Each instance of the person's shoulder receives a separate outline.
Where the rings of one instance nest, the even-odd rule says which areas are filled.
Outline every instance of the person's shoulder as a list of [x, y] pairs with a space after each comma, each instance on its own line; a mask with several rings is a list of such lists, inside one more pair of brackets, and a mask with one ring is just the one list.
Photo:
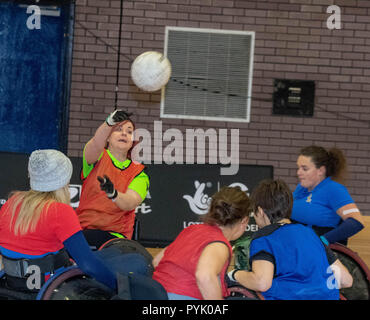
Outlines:
[[286, 226], [293, 232], [311, 232], [312, 230], [312, 228], [308, 226], [301, 224], [303, 223], [296, 222], [293, 222], [283, 225]]
[[346, 186], [341, 183], [337, 182], [338, 181], [331, 180], [331, 184], [336, 187], [339, 188], [343, 189], [347, 189]]
[[71, 205], [55, 201], [50, 204], [49, 209], [51, 209], [59, 213], [62, 212], [70, 213], [72, 212], [73, 214], [74, 210], [73, 207]]
[[343, 190], [347, 191], [347, 187], [344, 185], [334, 180], [329, 177], [327, 178], [326, 179], [324, 186], [323, 184], [323, 189], [330, 190]]
[[293, 223], [285, 224], [286, 227], [287, 225], [288, 230], [287, 232], [296, 236], [300, 236], [298, 237], [303, 238], [309, 239], [311, 237], [312, 237], [316, 238], [317, 236], [314, 230], [310, 227], [302, 224], [298, 222], [291, 222]]
[[185, 228], [179, 233], [183, 235], [184, 236], [191, 236], [200, 235], [200, 234], [204, 235], [206, 234], [209, 238], [214, 237], [219, 235], [219, 233], [220, 229], [218, 227], [201, 222], [194, 222]]
[[254, 233], [252, 237], [252, 241], [255, 240], [265, 237], [269, 236], [270, 235], [281, 227], [281, 225], [277, 224], [270, 224], [260, 229]]
[[130, 161], [129, 164], [130, 165], [138, 167], [143, 169], [144, 170], [142, 171], [147, 170], [147, 166], [146, 166], [142, 163], [135, 160], [127, 159]]
[[130, 166], [133, 166], [139, 169], [140, 171], [135, 178], [140, 178], [149, 179], [148, 169], [145, 165], [141, 163], [136, 161], [130, 160], [131, 161], [127, 164]]

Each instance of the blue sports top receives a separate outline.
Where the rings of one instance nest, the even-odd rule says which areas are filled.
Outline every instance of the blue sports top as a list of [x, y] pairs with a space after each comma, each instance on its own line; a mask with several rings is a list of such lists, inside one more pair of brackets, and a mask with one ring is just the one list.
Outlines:
[[266, 300], [339, 300], [339, 290], [333, 285], [334, 281], [334, 276], [329, 266], [337, 259], [328, 247], [327, 249], [311, 228], [298, 224], [291, 223], [283, 225], [275, 224], [269, 225], [256, 232], [250, 246], [250, 260], [266, 260], [274, 263], [274, 275], [271, 288], [262, 294]]
[[348, 204], [354, 203], [346, 187], [343, 185], [334, 181], [329, 177], [322, 181], [311, 191], [298, 184], [293, 194], [294, 201], [293, 204], [292, 214], [291, 218], [296, 221], [310, 226], [329, 227], [337, 227], [341, 221], [341, 217], [335, 212], [340, 208]]

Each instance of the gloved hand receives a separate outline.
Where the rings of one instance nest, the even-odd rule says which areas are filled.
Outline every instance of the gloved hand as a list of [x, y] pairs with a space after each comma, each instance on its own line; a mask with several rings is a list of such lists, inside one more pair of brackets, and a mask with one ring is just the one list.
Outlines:
[[227, 277], [230, 282], [237, 282], [237, 281], [234, 276], [237, 271], [239, 271], [239, 269], [235, 269], [231, 270], [231, 271], [227, 273]]
[[115, 189], [113, 184], [109, 178], [107, 177], [109, 176], [104, 175], [104, 178], [103, 178], [99, 176], [97, 178], [100, 183], [100, 187], [102, 191], [106, 192], [108, 198], [112, 200], [113, 202], [117, 198], [118, 194], [117, 190]]
[[129, 120], [132, 113], [128, 113], [125, 111], [118, 109], [114, 111], [106, 118], [106, 122], [109, 126], [113, 126], [123, 121], [128, 120]]

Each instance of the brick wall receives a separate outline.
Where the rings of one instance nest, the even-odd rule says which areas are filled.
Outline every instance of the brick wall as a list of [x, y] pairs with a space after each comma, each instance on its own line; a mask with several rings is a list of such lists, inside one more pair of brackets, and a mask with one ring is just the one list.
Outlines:
[[[301, 147], [315, 143], [327, 147], [337, 146], [344, 151], [349, 165], [350, 177], [348, 184], [350, 192], [364, 214], [370, 215], [370, 127], [370, 2], [363, 0], [247, 0], [137, 0], [133, 1], [125, 0], [122, 30], [120, 71], [118, 105], [134, 112], [137, 126], [152, 129], [154, 120], [162, 120], [163, 128], [177, 128], [183, 131], [187, 128], [240, 128], [240, 162], [246, 164], [274, 165], [275, 178], [283, 178], [293, 189], [296, 184], [296, 160], [298, 151]], [[150, 50], [163, 51], [165, 25], [174, 26], [256, 31], [251, 114], [251, 122], [246, 124], [170, 119], [160, 119], [160, 92], [146, 93], [136, 89], [130, 78], [130, 63], [140, 53]], [[113, 108], [115, 97], [120, 0], [77, 0], [74, 37], [69, 134], [69, 156], [80, 156], [84, 145], [107, 115]], [[304, 118], [272, 115], [273, 82], [275, 78], [315, 80], [316, 88], [314, 118]], [[337, 4], [341, 9], [342, 29], [328, 30], [326, 23], [329, 15], [326, 10], [330, 4]]]

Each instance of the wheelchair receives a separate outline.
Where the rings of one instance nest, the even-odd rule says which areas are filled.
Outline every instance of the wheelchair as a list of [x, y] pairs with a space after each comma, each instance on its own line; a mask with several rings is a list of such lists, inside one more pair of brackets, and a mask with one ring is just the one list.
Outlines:
[[126, 239], [117, 238], [109, 241], [100, 247], [98, 251], [102, 251], [109, 248], [112, 254], [140, 253], [147, 262], [147, 275], [131, 273], [126, 274], [122, 273], [117, 273], [117, 292], [115, 292], [103, 284], [85, 274], [75, 265], [63, 269], [53, 275], [42, 285], [41, 289], [36, 291], [14, 290], [7, 285], [7, 276], [2, 270], [0, 273], [0, 300], [168, 300], [167, 293], [158, 282], [151, 278], [154, 269], [152, 263], [152, 258], [145, 248], [135, 241]]

